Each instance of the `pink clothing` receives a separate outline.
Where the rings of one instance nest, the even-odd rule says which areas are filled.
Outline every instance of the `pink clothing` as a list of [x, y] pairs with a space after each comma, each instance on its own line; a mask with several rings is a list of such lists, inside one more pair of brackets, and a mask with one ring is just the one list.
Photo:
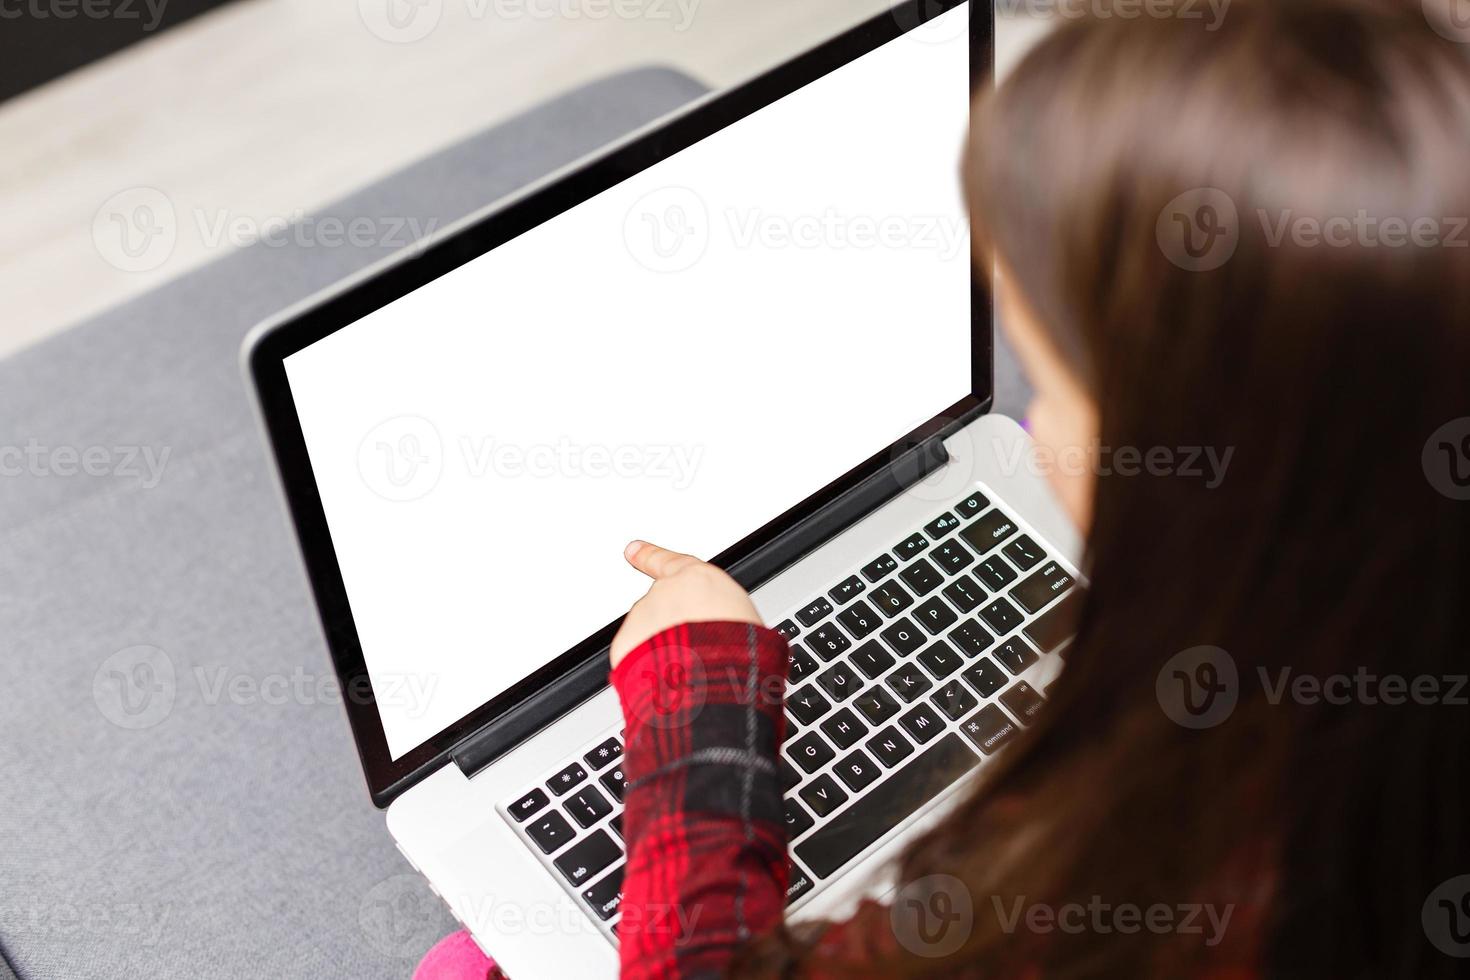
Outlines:
[[462, 930], [444, 937], [426, 954], [414, 972], [412, 980], [504, 980], [504, 974], [500, 972], [494, 961], [485, 956], [467, 931]]

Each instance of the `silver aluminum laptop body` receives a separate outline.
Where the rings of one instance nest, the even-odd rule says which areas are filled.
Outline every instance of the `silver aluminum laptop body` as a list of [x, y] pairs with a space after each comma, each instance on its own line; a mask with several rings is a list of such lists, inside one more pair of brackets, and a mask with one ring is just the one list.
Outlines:
[[[503, 807], [586, 749], [619, 729], [622, 715], [615, 695], [609, 688], [553, 723], [469, 780], [455, 765], [446, 765], [388, 807], [388, 827], [399, 847], [485, 950], [511, 977], [617, 977], [618, 953], [607, 930], [556, 872], [550, 859], [533, 852]], [[1081, 543], [1043, 479], [1024, 463], [1030, 438], [1012, 419], [986, 414], [946, 441], [950, 463], [876, 512], [840, 534], [752, 593], [758, 609], [769, 624], [778, 622], [976, 488], [1018, 517], [1024, 529], [1076, 576]], [[788, 912], [795, 920], [839, 918], [865, 896], [880, 898], [895, 886], [886, 868], [913, 836], [938, 820], [965, 785], [985, 772], [983, 760], [969, 777], [954, 784], [920, 813], [892, 830], [836, 876], [792, 905]], [[1054, 652], [1041, 656], [1020, 678], [1043, 690], [1061, 668]]]
[[[612, 870], [568, 866], [568, 846], [536, 847], [529, 829], [542, 815], [568, 809], [570, 797], [552, 796], [530, 820], [511, 813], [511, 804], [548, 788], [547, 777], [620, 732], [620, 709], [606, 679], [606, 633], [591, 637], [565, 673], [503, 708], [491, 702], [405, 755], [388, 752], [374, 698], [347, 697], [346, 706], [372, 793], [401, 852], [509, 975], [524, 980], [540, 977], [614, 977], [619, 969], [615, 932], [623, 914], [608, 900]], [[466, 262], [467, 256], [508, 241], [627, 175], [675, 151], [853, 59], [965, 5], [965, 0], [907, 0], [886, 14], [736, 91], [716, 96], [634, 134], [590, 163], [571, 167], [437, 234], [418, 250], [378, 265], [258, 327], [246, 344], [246, 364], [338, 672], [349, 694], [371, 686], [282, 362], [288, 356]], [[1000, 538], [992, 555], [1013, 579], [1049, 568], [1064, 584], [1078, 578], [1079, 540], [1039, 474], [1029, 465], [1029, 437], [1013, 420], [987, 413], [991, 372], [988, 298], [976, 291], [973, 395], [886, 454], [816, 507], [792, 501], [795, 520], [730, 566], [732, 574], [760, 584], [751, 594], [771, 625], [798, 618], [798, 611], [920, 531], [976, 491], [1011, 523], [1006, 540], [1046, 552], [1046, 566], [1001, 557]], [[880, 896], [892, 886], [888, 863], [914, 835], [938, 819], [967, 783], [983, 773], [989, 754], [972, 732], [975, 769], [897, 822], [835, 870], [815, 875], [802, 856], [805, 844], [861, 801], [859, 793], [793, 836], [793, 862], [809, 886], [788, 907], [795, 919], [840, 916], [864, 895]], [[1059, 656], [1034, 640], [1002, 676], [1008, 690], [1044, 691], [1060, 668]], [[988, 77], [992, 48], [990, 11], [970, 23], [971, 81]], [[918, 744], [959, 743], [967, 715], [942, 720], [942, 734], [924, 733]], [[617, 808], [584, 821], [577, 833], [614, 836]], [[803, 773], [795, 794], [834, 773], [840, 755]], [[1005, 625], [1019, 637], [1048, 610], [1010, 611], [1026, 621]], [[904, 770], [890, 767], [872, 779], [864, 793], [878, 793]], [[586, 785], [607, 787], [612, 767], [598, 769], [589, 759]], [[911, 555], [892, 565], [895, 580], [926, 558]], [[985, 546], [972, 546], [973, 572], [987, 560]], [[698, 910], [673, 910], [689, 928]], [[1005, 594], [1009, 584], [986, 592], [987, 603]], [[931, 532], [930, 558], [943, 543]]]

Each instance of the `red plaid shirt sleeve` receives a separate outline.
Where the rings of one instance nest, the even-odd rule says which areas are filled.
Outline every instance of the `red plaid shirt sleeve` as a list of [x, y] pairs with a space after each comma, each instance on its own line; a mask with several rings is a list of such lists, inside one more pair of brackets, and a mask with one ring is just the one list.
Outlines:
[[679, 978], [720, 975], [742, 943], [781, 922], [787, 879], [786, 846], [778, 760], [785, 722], [782, 708], [788, 655], [786, 640], [773, 631], [742, 622], [684, 624], [656, 635], [628, 654], [611, 675], [625, 714], [625, 775], [628, 781], [623, 826], [628, 853], [619, 930], [622, 978]]

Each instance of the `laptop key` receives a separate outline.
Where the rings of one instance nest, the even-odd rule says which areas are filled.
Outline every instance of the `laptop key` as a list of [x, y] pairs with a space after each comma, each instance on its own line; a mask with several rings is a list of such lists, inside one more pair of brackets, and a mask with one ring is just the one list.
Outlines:
[[796, 618], [803, 626], [810, 627], [814, 625], [832, 612], [833, 608], [830, 602], [824, 597], [818, 597], [802, 610], [796, 613]]
[[1019, 731], [1019, 727], [997, 705], [991, 704], [982, 708], [961, 726], [961, 730], [986, 756], [995, 753]]
[[952, 539], [937, 546], [930, 556], [947, 575], [954, 575], [970, 565], [976, 560], [973, 554], [956, 539]]
[[811, 632], [804, 641], [807, 647], [825, 661], [829, 661], [851, 647], [851, 642], [832, 622], [827, 622]]
[[951, 680], [930, 697], [930, 701], [950, 720], [957, 720], [966, 713], [979, 705], [979, 700], [962, 684], [957, 680]]
[[898, 563], [891, 555], [884, 553], [861, 569], [861, 574], [871, 583], [876, 583], [896, 569]]
[[860, 684], [856, 671], [846, 662], [839, 662], [815, 678], [817, 684], [836, 702], [841, 702], [856, 692]]
[[957, 735], [949, 734], [902, 767], [859, 799], [838, 817], [818, 829], [792, 849], [796, 855], [817, 878], [828, 878], [888, 832], [927, 804], [977, 763], [977, 756]]
[[907, 663], [901, 665], [884, 680], [890, 689], [907, 703], [911, 703], [933, 687], [933, 682], [915, 664]]
[[938, 597], [934, 597], [921, 604], [914, 612], [914, 617], [930, 635], [937, 635], [958, 620], [958, 615]]
[[1028, 625], [1024, 631], [1025, 636], [1042, 652], [1049, 653], [1075, 634], [1077, 616], [1080, 612], [1082, 600], [1080, 591], [1073, 590], [1066, 597]]
[[838, 614], [836, 618], [849, 633], [856, 639], [862, 639], [875, 630], [882, 623], [879, 616], [865, 601], [858, 600]]
[[900, 718], [899, 723], [918, 744], [927, 744], [944, 729], [944, 723], [928, 704], [920, 703]]
[[808, 774], [815, 772], [835, 757], [835, 751], [815, 732], [809, 732], [793, 744], [788, 751], [791, 758]]
[[998, 545], [1018, 532], [1019, 528], [1011, 518], [996, 509], [991, 510], [963, 528], [959, 535], [979, 554], [984, 555]]
[[594, 770], [600, 770], [623, 755], [623, 746], [617, 737], [613, 736], [600, 743], [584, 755], [584, 761]]
[[1017, 578], [1017, 573], [1007, 562], [998, 555], [989, 558], [982, 562], [975, 570], [976, 577], [994, 591], [999, 591]]
[[1002, 549], [1002, 553], [1022, 571], [1027, 571], [1046, 558], [1046, 553], [1027, 535], [1023, 535]]
[[980, 514], [989, 504], [989, 500], [982, 494], [976, 491], [953, 508], [962, 519], [968, 519]]
[[822, 775], [803, 786], [798, 794], [817, 817], [824, 817], [847, 801], [847, 795], [831, 776]]
[[962, 574], [942, 590], [943, 596], [947, 599], [962, 613], [969, 613], [979, 606], [984, 600], [985, 594], [983, 589], [967, 574]]
[[1019, 675], [1028, 667], [1037, 661], [1038, 656], [1027, 644], [1018, 637], [1011, 637], [999, 645], [993, 652], [994, 658], [1004, 665], [1012, 674]]
[[802, 647], [795, 645], [790, 645], [788, 649], [788, 680], [798, 682], [805, 679], [819, 669], [819, 665], [816, 659]]
[[798, 867], [788, 862], [789, 870], [786, 903], [788, 907], [812, 889], [814, 885], [810, 877]]
[[810, 684], [786, 696], [786, 708], [802, 725], [810, 725], [832, 708], [831, 703]]
[[517, 822], [523, 822], [529, 817], [541, 809], [548, 803], [549, 799], [544, 790], [536, 788], [508, 806], [508, 811]]
[[572, 839], [574, 833], [571, 826], [559, 812], [553, 810], [527, 826], [527, 833], [544, 853], [551, 854]]
[[612, 804], [594, 787], [589, 785], [572, 795], [564, 805], [567, 811], [584, 829], [592, 826], [613, 810]]
[[907, 561], [917, 556], [929, 546], [929, 542], [922, 533], [916, 532], [893, 548], [894, 552], [901, 561]]
[[846, 786], [854, 792], [859, 792], [874, 782], [881, 775], [881, 770], [866, 753], [859, 749], [845, 757], [835, 765], [833, 770]]
[[896, 651], [899, 656], [906, 656], [921, 646], [925, 637], [908, 617], [902, 617], [880, 633], [883, 640]]
[[828, 594], [837, 605], [842, 605], [857, 597], [867, 587], [858, 575], [852, 575], [831, 589]]
[[937, 679], [942, 680], [961, 668], [964, 663], [963, 659], [946, 641], [940, 640], [934, 643], [915, 659]]
[[870, 724], [877, 725], [891, 717], [899, 711], [899, 704], [888, 691], [877, 685], [870, 687], [855, 699], [853, 706]]
[[622, 849], [604, 830], [598, 830], [569, 849], [553, 861], [559, 871], [574, 885], [580, 885], [590, 880], [600, 872], [622, 857]]
[[975, 620], [971, 619], [964, 621], [947, 635], [949, 640], [964, 653], [970, 657], [975, 657], [991, 646], [994, 642], [994, 637]]
[[960, 524], [960, 520], [951, 513], [945, 512], [924, 527], [924, 532], [930, 537], [937, 541], [941, 539]]
[[1027, 681], [1021, 681], [1000, 695], [998, 699], [1022, 724], [1028, 724], [1044, 704], [1044, 699]]
[[780, 761], [781, 784], [783, 792], [788, 791], [798, 785], [803, 778], [801, 773], [792, 765], [788, 759], [783, 757]]
[[1012, 589], [1010, 594], [1027, 612], [1036, 613], [1072, 587], [1073, 579], [1060, 564], [1054, 561], [1048, 561], [1038, 570]]
[[848, 749], [868, 733], [869, 729], [847, 708], [843, 708], [822, 722], [820, 728], [839, 749]]
[[893, 768], [915, 751], [913, 745], [892, 726], [887, 726], [865, 744], [867, 748], [886, 768]]
[[587, 772], [580, 763], [573, 762], [550, 778], [546, 785], [556, 796], [561, 796], [585, 780], [587, 776]]
[[824, 774], [802, 789], [799, 794], [802, 799], [818, 817], [825, 817], [848, 799], [848, 794], [842, 790], [830, 775]]
[[1004, 598], [1000, 598], [980, 610], [979, 615], [996, 633], [1003, 635], [1019, 627], [1024, 621], [1024, 616], [1014, 605]]
[[913, 597], [908, 594], [896, 580], [890, 580], [874, 590], [871, 597], [877, 608], [885, 615], [892, 618], [914, 603]]
[[774, 630], [780, 634], [783, 638], [789, 641], [797, 637], [800, 633], [800, 629], [794, 621], [789, 618], [774, 626]]
[[624, 873], [624, 864], [618, 867], [583, 892], [583, 898], [602, 922], [608, 920], [618, 911], [622, 898], [622, 888]]
[[895, 662], [894, 657], [880, 644], [874, 640], [870, 640], [856, 649], [848, 658], [868, 679], [875, 679], [887, 671]]
[[609, 827], [621, 840], [623, 837], [623, 828], [622, 823], [623, 815], [620, 811], [609, 820]]
[[1007, 684], [1007, 677], [989, 657], [984, 657], [970, 667], [961, 675], [977, 692], [983, 698], [989, 698]]
[[599, 777], [599, 782], [618, 803], [623, 803], [627, 785], [626, 777], [621, 765], [611, 770]]
[[915, 594], [922, 597], [940, 586], [943, 582], [943, 576], [925, 559], [921, 558], [905, 569], [898, 576], [906, 583]]
[[788, 839], [792, 840], [814, 825], [814, 821], [797, 800], [786, 797], [783, 801], [783, 813]]

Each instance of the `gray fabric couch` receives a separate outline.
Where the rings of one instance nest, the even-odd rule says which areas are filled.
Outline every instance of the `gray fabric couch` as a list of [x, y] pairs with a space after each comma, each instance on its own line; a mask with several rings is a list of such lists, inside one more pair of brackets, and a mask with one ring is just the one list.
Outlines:
[[[384, 249], [293, 245], [248, 247], [0, 364], [0, 447], [15, 448], [0, 463], [0, 776], [0, 949], [21, 980], [409, 977], [417, 958], [454, 923], [399, 857], [367, 796], [342, 710], [329, 696], [332, 671], [237, 367], [240, 341], [255, 322], [382, 257]], [[441, 227], [704, 93], [703, 85], [670, 70], [623, 73], [569, 94], [432, 157], [325, 210], [335, 216], [412, 217]]]

